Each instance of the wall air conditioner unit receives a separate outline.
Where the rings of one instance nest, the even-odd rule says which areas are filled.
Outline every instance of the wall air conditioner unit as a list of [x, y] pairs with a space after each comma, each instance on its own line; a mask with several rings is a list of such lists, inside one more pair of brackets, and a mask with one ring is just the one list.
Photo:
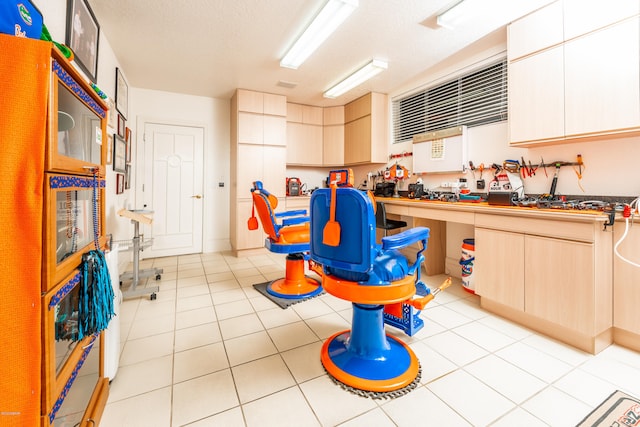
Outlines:
[[465, 168], [468, 163], [467, 126], [459, 126], [451, 128], [432, 132], [423, 133], [413, 136], [413, 173], [453, 173], [464, 172]]

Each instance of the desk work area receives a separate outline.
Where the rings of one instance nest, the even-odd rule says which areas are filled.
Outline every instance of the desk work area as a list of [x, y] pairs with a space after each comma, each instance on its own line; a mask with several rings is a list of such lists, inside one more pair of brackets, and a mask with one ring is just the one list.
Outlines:
[[412, 226], [426, 226], [431, 229], [430, 244], [426, 252], [425, 271], [429, 275], [445, 272], [446, 225], [451, 222], [474, 226], [475, 252], [474, 279], [476, 292], [483, 308], [554, 338], [594, 354], [602, 350], [614, 342], [637, 350], [638, 330], [616, 323], [617, 319], [624, 318], [624, 311], [634, 309], [618, 304], [614, 309], [613, 252], [613, 234], [609, 216], [596, 210], [572, 210], [532, 209], [513, 206], [492, 206], [486, 203], [449, 202], [390, 197], [376, 199], [386, 205], [386, 213], [400, 217]]

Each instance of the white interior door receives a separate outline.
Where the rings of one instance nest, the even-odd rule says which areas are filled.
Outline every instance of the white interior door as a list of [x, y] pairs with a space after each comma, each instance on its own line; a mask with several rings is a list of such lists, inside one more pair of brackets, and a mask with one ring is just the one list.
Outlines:
[[153, 211], [153, 222], [150, 227], [153, 240], [152, 246], [143, 252], [145, 258], [169, 256], [197, 253], [202, 252], [203, 198], [203, 185], [204, 129], [199, 127], [173, 125], [145, 122], [144, 127], [144, 182], [142, 188], [142, 197], [145, 208]]

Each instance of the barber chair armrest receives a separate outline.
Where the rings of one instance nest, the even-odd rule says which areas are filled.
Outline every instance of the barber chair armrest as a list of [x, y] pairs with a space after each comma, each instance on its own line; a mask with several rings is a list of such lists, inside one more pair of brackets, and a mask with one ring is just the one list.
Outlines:
[[282, 226], [286, 226], [298, 224], [306, 223], [310, 222], [310, 217], [308, 216], [297, 216], [299, 217], [287, 218], [283, 219], [282, 224]]
[[419, 241], [423, 241], [423, 246], [426, 247], [426, 243], [428, 239], [430, 230], [426, 227], [415, 227], [394, 235], [385, 237], [382, 238], [382, 249], [385, 250], [401, 249]]
[[276, 218], [281, 218], [293, 216], [306, 216], [307, 214], [307, 210], [302, 209], [304, 210], [296, 210], [281, 212], [276, 212], [275, 215]]

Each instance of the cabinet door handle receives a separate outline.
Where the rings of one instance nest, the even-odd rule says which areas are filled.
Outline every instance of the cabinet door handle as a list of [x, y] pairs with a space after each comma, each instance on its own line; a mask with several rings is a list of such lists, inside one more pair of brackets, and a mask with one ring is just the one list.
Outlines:
[[198, 194], [199, 195], [194, 195], [190, 197], [193, 198], [199, 199], [203, 198], [203, 196]]

